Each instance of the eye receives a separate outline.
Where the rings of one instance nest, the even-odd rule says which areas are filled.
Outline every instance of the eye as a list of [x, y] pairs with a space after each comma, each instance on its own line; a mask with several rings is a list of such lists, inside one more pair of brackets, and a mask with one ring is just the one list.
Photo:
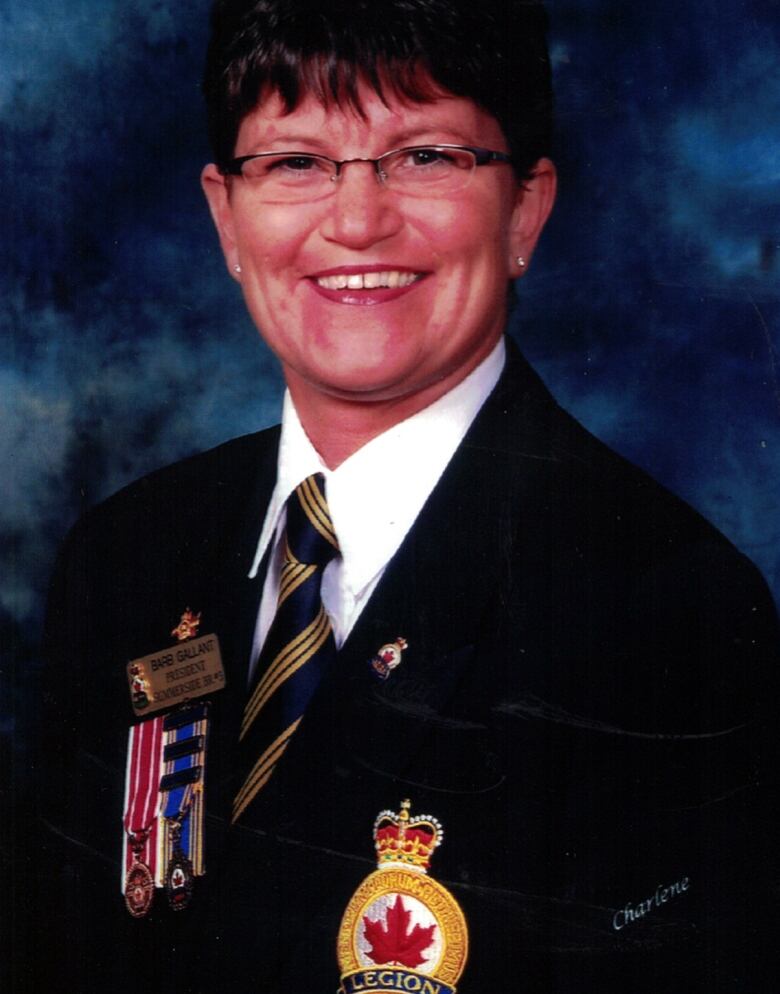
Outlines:
[[436, 146], [416, 146], [397, 150], [383, 160], [382, 178], [385, 183], [403, 192], [425, 194], [448, 193], [454, 184], [460, 184], [468, 177], [474, 165], [470, 150], [458, 147]]
[[269, 158], [267, 166], [269, 172], [277, 170], [296, 172], [305, 172], [315, 170], [322, 167], [316, 158], [305, 155], [297, 154], [290, 156], [281, 156], [277, 158]]
[[318, 156], [295, 152], [289, 153], [276, 154], [260, 155], [245, 162], [241, 174], [247, 179], [276, 186], [306, 183], [317, 183], [328, 176], [332, 170], [328, 161]]
[[420, 147], [408, 150], [405, 159], [405, 165], [416, 167], [429, 167], [439, 165], [451, 165], [455, 162], [453, 155], [444, 150], [433, 147]]

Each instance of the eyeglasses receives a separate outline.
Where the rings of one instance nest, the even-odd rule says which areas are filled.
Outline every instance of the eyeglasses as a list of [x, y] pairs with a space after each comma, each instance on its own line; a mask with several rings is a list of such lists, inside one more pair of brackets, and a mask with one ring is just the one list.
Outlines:
[[476, 147], [442, 144], [427, 146], [414, 146], [388, 151], [376, 159], [358, 158], [338, 161], [322, 155], [300, 152], [263, 152], [235, 158], [222, 169], [224, 174], [241, 177], [260, 201], [270, 203], [292, 203], [316, 201], [334, 193], [343, 168], [346, 164], [367, 163], [373, 165], [378, 182], [389, 189], [405, 196], [430, 198], [449, 197], [463, 190], [469, 183], [476, 167], [497, 163], [511, 163], [511, 156], [505, 153]]

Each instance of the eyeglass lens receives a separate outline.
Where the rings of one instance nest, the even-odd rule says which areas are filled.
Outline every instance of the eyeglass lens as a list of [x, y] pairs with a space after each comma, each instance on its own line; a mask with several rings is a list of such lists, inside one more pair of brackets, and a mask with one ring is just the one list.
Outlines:
[[[475, 166], [475, 156], [469, 150], [418, 147], [390, 152], [377, 161], [377, 172], [382, 184], [404, 195], [433, 197], [451, 195], [467, 185]], [[243, 163], [241, 173], [260, 199], [275, 202], [290, 202], [314, 200], [334, 193], [340, 170], [338, 164], [328, 158], [300, 153], [281, 153], [277, 155], [263, 155]], [[347, 162], [341, 169], [353, 167], [356, 163]]]

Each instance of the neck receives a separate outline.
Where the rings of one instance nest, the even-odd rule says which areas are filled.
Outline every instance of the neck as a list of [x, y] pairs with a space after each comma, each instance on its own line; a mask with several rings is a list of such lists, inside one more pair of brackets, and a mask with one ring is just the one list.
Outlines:
[[409, 395], [368, 400], [325, 393], [300, 378], [289, 368], [285, 368], [285, 378], [300, 421], [310, 441], [327, 467], [332, 471], [371, 440], [432, 404], [460, 383], [477, 366], [484, 356], [472, 365]]
[[302, 425], [309, 439], [324, 463], [331, 470], [335, 469], [354, 453], [374, 438], [426, 407], [436, 399], [422, 400], [416, 395], [403, 404], [396, 400], [390, 401], [357, 402], [338, 397], [303, 394], [295, 390], [290, 383], [290, 392]]

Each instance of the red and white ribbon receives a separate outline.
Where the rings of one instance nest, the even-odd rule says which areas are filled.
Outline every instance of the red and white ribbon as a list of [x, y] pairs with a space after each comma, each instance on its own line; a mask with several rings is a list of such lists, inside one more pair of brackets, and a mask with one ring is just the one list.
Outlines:
[[[153, 879], [156, 875], [158, 834], [161, 797], [159, 792], [163, 747], [163, 719], [158, 717], [133, 726], [129, 729], [123, 823], [124, 831], [121, 887], [124, 891], [126, 873], [138, 860], [149, 868]], [[140, 851], [136, 854], [133, 843], [139, 839], [143, 839]]]

